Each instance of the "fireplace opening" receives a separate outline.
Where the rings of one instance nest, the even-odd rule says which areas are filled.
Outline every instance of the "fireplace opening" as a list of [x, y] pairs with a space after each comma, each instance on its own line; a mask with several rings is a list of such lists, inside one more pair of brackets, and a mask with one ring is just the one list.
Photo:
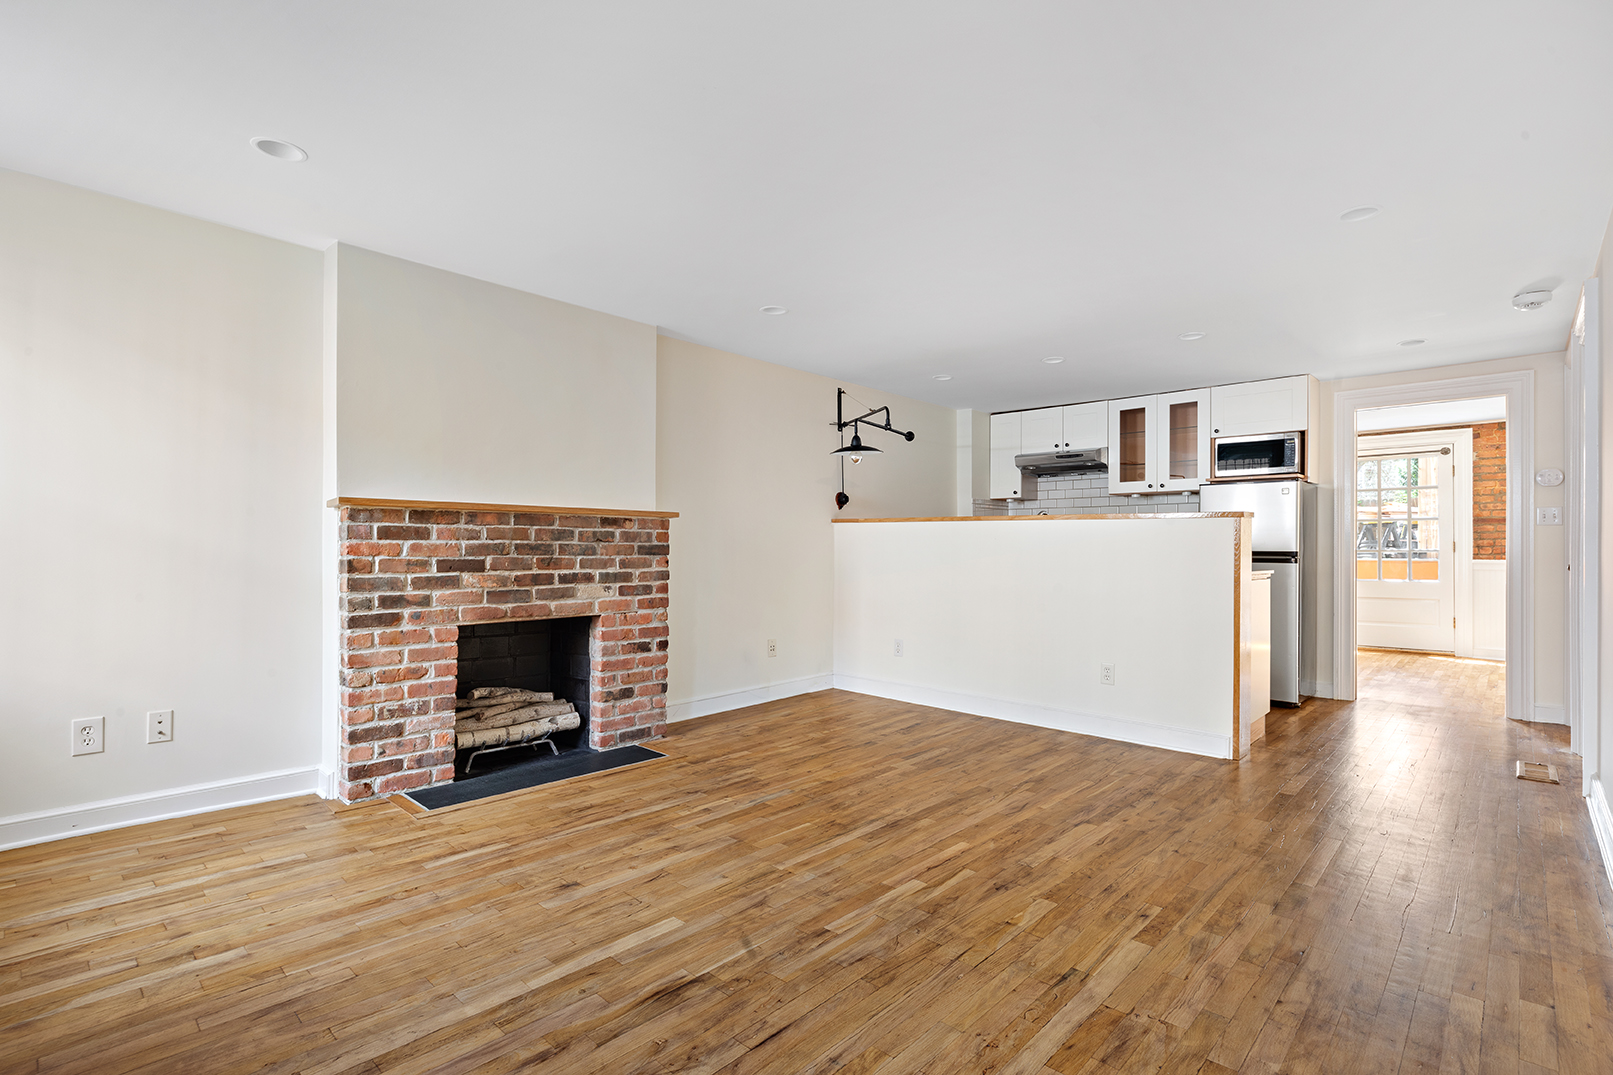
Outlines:
[[[458, 631], [456, 685], [457, 707], [456, 724], [479, 711], [466, 703], [474, 700], [481, 704], [504, 702], [496, 708], [505, 711], [491, 722], [514, 720], [515, 735], [506, 744], [499, 729], [476, 737], [475, 743], [461, 734], [456, 756], [456, 775], [465, 776], [468, 764], [475, 766], [470, 776], [532, 758], [535, 750], [545, 755], [587, 749], [590, 690], [590, 640], [592, 616], [461, 625]], [[562, 702], [575, 709], [576, 720], [569, 717]], [[552, 694], [553, 703], [541, 698]]]

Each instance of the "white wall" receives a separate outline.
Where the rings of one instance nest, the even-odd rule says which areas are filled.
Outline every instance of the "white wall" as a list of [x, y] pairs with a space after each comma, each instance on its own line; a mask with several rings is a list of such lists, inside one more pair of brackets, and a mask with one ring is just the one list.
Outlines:
[[337, 485], [342, 496], [652, 510], [655, 502], [656, 404], [656, 339], [654, 327], [340, 243], [329, 263], [336, 274]]
[[[292, 771], [236, 798], [310, 787], [318, 757], [320, 510], [320, 256], [317, 252], [16, 173], [0, 172], [0, 504], [0, 557], [11, 569], [0, 634], [0, 717], [6, 743], [0, 791], [0, 846], [73, 825], [91, 827], [153, 812], [139, 805], [72, 814], [86, 803], [169, 792], [178, 787]], [[77, 758], [69, 754], [70, 721], [95, 714], [106, 717], [106, 752]], [[173, 742], [146, 744], [145, 711], [176, 710]]]
[[[1563, 414], [1564, 353], [1545, 354], [1322, 382], [1321, 427], [1318, 449], [1320, 491], [1317, 515], [1319, 564], [1323, 565], [1316, 596], [1317, 684], [1319, 694], [1335, 696], [1332, 569], [1334, 548], [1333, 459], [1333, 397], [1340, 392], [1524, 370], [1534, 370], [1534, 470], [1566, 467]], [[1519, 566], [1533, 572], [1534, 600], [1535, 704], [1539, 713], [1561, 713], [1566, 701], [1566, 547], [1564, 526], [1535, 526], [1534, 531], [1534, 564]], [[1524, 496], [1538, 506], [1563, 505], [1564, 488], [1542, 488], [1530, 482]]]
[[[663, 336], [658, 343], [657, 508], [681, 513], [671, 524], [669, 715], [681, 719], [829, 686], [833, 655], [833, 538], [830, 520], [835, 517], [944, 516], [956, 512], [956, 412]], [[839, 464], [829, 453], [841, 443], [833, 426], [836, 386], [845, 387], [870, 407], [890, 405], [896, 427], [916, 431], [913, 443], [880, 431], [865, 431], [863, 440], [883, 453], [845, 471], [850, 504], [838, 513], [833, 498], [839, 486]], [[778, 657], [766, 658], [764, 645], [769, 637], [778, 641]]]
[[990, 412], [965, 409], [956, 411], [956, 500], [954, 515], [966, 516], [975, 514], [975, 499], [989, 497], [989, 460]]
[[[1247, 547], [1235, 558], [1238, 518], [1041, 519], [1020, 517], [931, 522], [848, 523], [835, 526], [835, 683], [842, 688], [1010, 720], [1220, 757], [1233, 756], [1234, 575], [1249, 568]], [[1101, 683], [1101, 664], [1116, 664], [1115, 685]]]

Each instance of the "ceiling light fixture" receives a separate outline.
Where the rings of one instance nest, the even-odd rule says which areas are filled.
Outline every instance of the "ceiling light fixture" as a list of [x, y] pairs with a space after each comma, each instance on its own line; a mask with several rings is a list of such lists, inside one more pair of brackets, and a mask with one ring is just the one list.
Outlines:
[[774, 305], [769, 305], [760, 307], [759, 312], [766, 315], [775, 316], [786, 314], [789, 311], [785, 307]]
[[933, 375], [933, 379], [937, 381], [951, 381], [953, 375], [943, 374]]
[[1426, 339], [1416, 338], [1399, 341], [1399, 346], [1406, 347], [1418, 346], [1426, 343]]
[[250, 144], [261, 153], [279, 160], [291, 162], [302, 162], [308, 159], [308, 153], [298, 146], [282, 140], [265, 137], [255, 137], [250, 140]]
[[[844, 388], [837, 388], [837, 412], [836, 427], [843, 437], [844, 430], [848, 425], [854, 430], [850, 445], [843, 444], [831, 453], [840, 457], [842, 461], [841, 474], [841, 488], [834, 498], [838, 508], [842, 509], [850, 502], [844, 488], [844, 460], [849, 457], [853, 464], [859, 464], [866, 454], [882, 453], [880, 448], [863, 445], [860, 438], [860, 423], [868, 422], [871, 427], [900, 435], [910, 442], [916, 438], [913, 431], [902, 431], [892, 426], [889, 406], [874, 408], [852, 419], [844, 419], [843, 414], [843, 401], [846, 394]], [[885, 413], [883, 423], [873, 423], [870, 419], [881, 412]]]
[[1370, 218], [1380, 213], [1380, 208], [1376, 206], [1364, 205], [1346, 211], [1340, 215], [1339, 219], [1344, 222], [1359, 222]]
[[1201, 339], [1205, 337], [1206, 333], [1199, 331], [1188, 331], [1180, 334], [1178, 338], [1185, 341], [1191, 341]]
[[1533, 290], [1516, 294], [1512, 300], [1512, 304], [1515, 309], [1522, 311], [1527, 311], [1539, 309], [1551, 301], [1553, 297], [1553, 292], [1549, 290]]
[[1052, 365], [1062, 363], [1066, 360], [1062, 357], [1056, 356], [1052, 356], [1042, 359], [1043, 363]]

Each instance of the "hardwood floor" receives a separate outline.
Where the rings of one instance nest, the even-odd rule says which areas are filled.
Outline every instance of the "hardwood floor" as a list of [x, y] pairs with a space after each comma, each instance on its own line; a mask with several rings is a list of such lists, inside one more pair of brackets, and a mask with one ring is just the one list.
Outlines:
[[[0, 1072], [188, 1073], [707, 1072], [853, 1073], [1360, 1072], [1601, 1072], [1613, 1067], [1613, 961], [1608, 888], [1578, 789], [1579, 767], [1559, 730], [1385, 697], [1394, 677], [1385, 672], [1362, 700], [1272, 713], [1266, 738], [1241, 765], [1078, 737], [831, 691], [676, 726], [662, 760], [415, 818], [387, 802], [343, 809], [301, 798], [0, 853]], [[1514, 780], [1516, 758], [1555, 763], [1562, 786]]]

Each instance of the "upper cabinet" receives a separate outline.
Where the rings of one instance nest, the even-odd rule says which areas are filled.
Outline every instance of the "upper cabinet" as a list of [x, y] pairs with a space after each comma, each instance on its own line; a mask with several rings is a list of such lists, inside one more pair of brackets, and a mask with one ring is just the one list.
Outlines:
[[1151, 494], [1197, 489], [1209, 471], [1210, 437], [1208, 422], [1209, 390], [1199, 390], [1108, 401], [1109, 492], [1113, 494]]
[[1102, 447], [1107, 443], [1107, 403], [1098, 402], [1023, 411], [1022, 453], [1028, 454]]
[[1023, 412], [1008, 412], [990, 415], [990, 449], [989, 496], [995, 499], [1021, 497], [1022, 473], [1015, 465], [1014, 459], [1022, 450]]
[[1319, 382], [1313, 376], [1298, 376], [1218, 386], [1211, 389], [1210, 412], [1213, 417], [1212, 436], [1236, 436], [1310, 430], [1313, 395], [1319, 408]]
[[1160, 441], [1158, 452], [1161, 463], [1156, 490], [1174, 491], [1195, 490], [1211, 476], [1211, 389], [1191, 390], [1158, 396], [1159, 434]]
[[1108, 408], [1106, 400], [1062, 407], [1063, 417], [1064, 443], [1061, 447], [1071, 450], [1080, 450], [1104, 447], [1108, 442]]

